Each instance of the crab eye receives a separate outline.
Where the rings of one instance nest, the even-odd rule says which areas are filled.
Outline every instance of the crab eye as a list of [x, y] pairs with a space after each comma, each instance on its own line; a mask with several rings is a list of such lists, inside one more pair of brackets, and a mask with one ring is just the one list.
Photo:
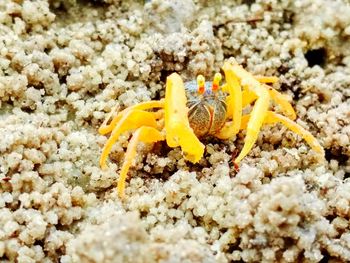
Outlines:
[[220, 73], [216, 73], [214, 76], [214, 78], [212, 84], [212, 91], [214, 91], [214, 92], [218, 90], [219, 89], [219, 85], [222, 78], [222, 75]]
[[198, 86], [197, 90], [199, 94], [204, 94], [205, 92], [205, 79], [203, 75], [198, 75], [197, 78], [197, 86]]

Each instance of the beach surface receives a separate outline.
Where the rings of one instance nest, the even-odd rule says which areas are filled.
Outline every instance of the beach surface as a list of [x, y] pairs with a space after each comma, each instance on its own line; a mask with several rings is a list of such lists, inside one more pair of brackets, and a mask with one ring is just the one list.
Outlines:
[[[350, 6], [348, 1], [304, 0], [293, 1], [261, 0], [223, 1], [181, 0], [124, 1], [112, 0], [0, 0], [0, 261], [25, 263], [38, 262], [172, 262], [350, 262], [350, 256], [350, 35]], [[229, 140], [208, 137], [201, 140], [205, 145], [204, 157], [196, 164], [186, 161], [179, 147], [171, 148], [164, 143], [140, 144], [134, 166], [129, 170], [124, 201], [119, 198], [116, 189], [119, 173], [131, 132], [124, 133], [115, 144], [109, 157], [107, 169], [100, 169], [99, 158], [108, 136], [98, 134], [98, 129], [115, 105], [120, 109], [142, 102], [164, 97], [166, 77], [175, 71], [186, 81], [195, 80], [198, 74], [203, 74], [209, 81], [229, 59], [233, 59], [254, 75], [276, 76], [280, 80], [272, 86], [288, 97], [297, 113], [297, 123], [312, 133], [324, 148], [325, 157], [316, 154], [303, 139], [280, 124], [263, 126], [256, 143], [236, 172], [231, 157], [243, 147], [245, 130]], [[272, 105], [273, 109], [279, 113], [279, 107]]]

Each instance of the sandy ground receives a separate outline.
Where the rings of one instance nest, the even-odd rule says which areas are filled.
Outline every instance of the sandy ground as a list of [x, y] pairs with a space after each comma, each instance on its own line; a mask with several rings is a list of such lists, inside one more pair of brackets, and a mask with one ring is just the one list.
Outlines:
[[[348, 179], [350, 172], [350, 7], [347, 1], [306, 0], [208, 1], [182, 0], [125, 1], [111, 0], [80, 1], [70, 0], [0, 0], [0, 262], [230, 262], [234, 261], [255, 262], [339, 262], [350, 261], [350, 183]], [[123, 108], [139, 102], [162, 98], [164, 94], [164, 81], [169, 74], [176, 71], [186, 80], [193, 80], [199, 72], [210, 79], [226, 60], [233, 57], [253, 74], [278, 76], [281, 80], [273, 87], [290, 97], [298, 116], [298, 123], [312, 132], [326, 150], [325, 159], [318, 157], [301, 138], [280, 125], [264, 126], [254, 148], [241, 164], [240, 171], [236, 173], [231, 162], [231, 154], [242, 147], [245, 132], [227, 142], [207, 137], [205, 157], [196, 165], [185, 161], [179, 148], [171, 149], [164, 142], [151, 146], [140, 145], [135, 167], [131, 169], [124, 203], [119, 200], [115, 188], [119, 171], [130, 134], [124, 134], [113, 148], [107, 170], [100, 170], [98, 160], [107, 137], [99, 135], [97, 129], [115, 104]]]

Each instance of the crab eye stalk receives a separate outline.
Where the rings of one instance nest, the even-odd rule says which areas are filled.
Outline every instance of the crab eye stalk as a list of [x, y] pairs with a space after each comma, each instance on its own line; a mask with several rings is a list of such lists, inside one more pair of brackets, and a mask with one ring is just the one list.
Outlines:
[[205, 92], [205, 79], [203, 75], [198, 75], [197, 78], [197, 86], [198, 86], [197, 90], [199, 94], [204, 94]]
[[222, 78], [222, 75], [220, 73], [216, 73], [214, 76], [214, 78], [212, 84], [212, 91], [215, 92], [219, 89], [220, 86], [219, 85]]

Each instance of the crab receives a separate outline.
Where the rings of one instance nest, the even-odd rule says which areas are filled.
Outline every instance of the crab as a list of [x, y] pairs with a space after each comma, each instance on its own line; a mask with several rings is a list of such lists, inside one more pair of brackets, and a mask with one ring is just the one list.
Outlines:
[[[173, 148], [180, 146], [185, 159], [195, 164], [203, 157], [205, 145], [199, 140], [210, 135], [225, 140], [233, 137], [241, 130], [246, 130], [246, 134], [243, 147], [235, 160], [236, 166], [251, 151], [257, 139], [261, 128], [263, 124], [271, 124], [279, 122], [303, 138], [314, 151], [324, 155], [324, 151], [322, 147], [313, 135], [295, 122], [296, 114], [293, 108], [285, 96], [266, 84], [278, 81], [277, 77], [254, 76], [235, 62], [225, 62], [222, 68], [225, 76], [225, 83], [220, 85], [222, 78], [220, 73], [215, 74], [212, 83], [206, 81], [202, 75], [197, 76], [197, 83], [191, 81], [184, 84], [181, 78], [177, 73], [173, 73], [167, 77], [165, 95], [164, 99], [144, 102], [131, 106], [117, 113], [114, 107], [99, 129], [99, 133], [103, 135], [108, 133], [112, 133], [103, 148], [99, 163], [102, 169], [107, 168], [107, 159], [112, 147], [122, 133], [133, 130], [133, 134], [129, 142], [125, 155], [125, 159], [119, 175], [117, 189], [119, 197], [124, 198], [125, 184], [128, 172], [136, 156], [138, 142], [151, 143], [166, 140], [168, 146]], [[269, 110], [271, 101], [278, 105], [285, 116]], [[243, 115], [243, 109], [255, 102], [250, 113]]]

